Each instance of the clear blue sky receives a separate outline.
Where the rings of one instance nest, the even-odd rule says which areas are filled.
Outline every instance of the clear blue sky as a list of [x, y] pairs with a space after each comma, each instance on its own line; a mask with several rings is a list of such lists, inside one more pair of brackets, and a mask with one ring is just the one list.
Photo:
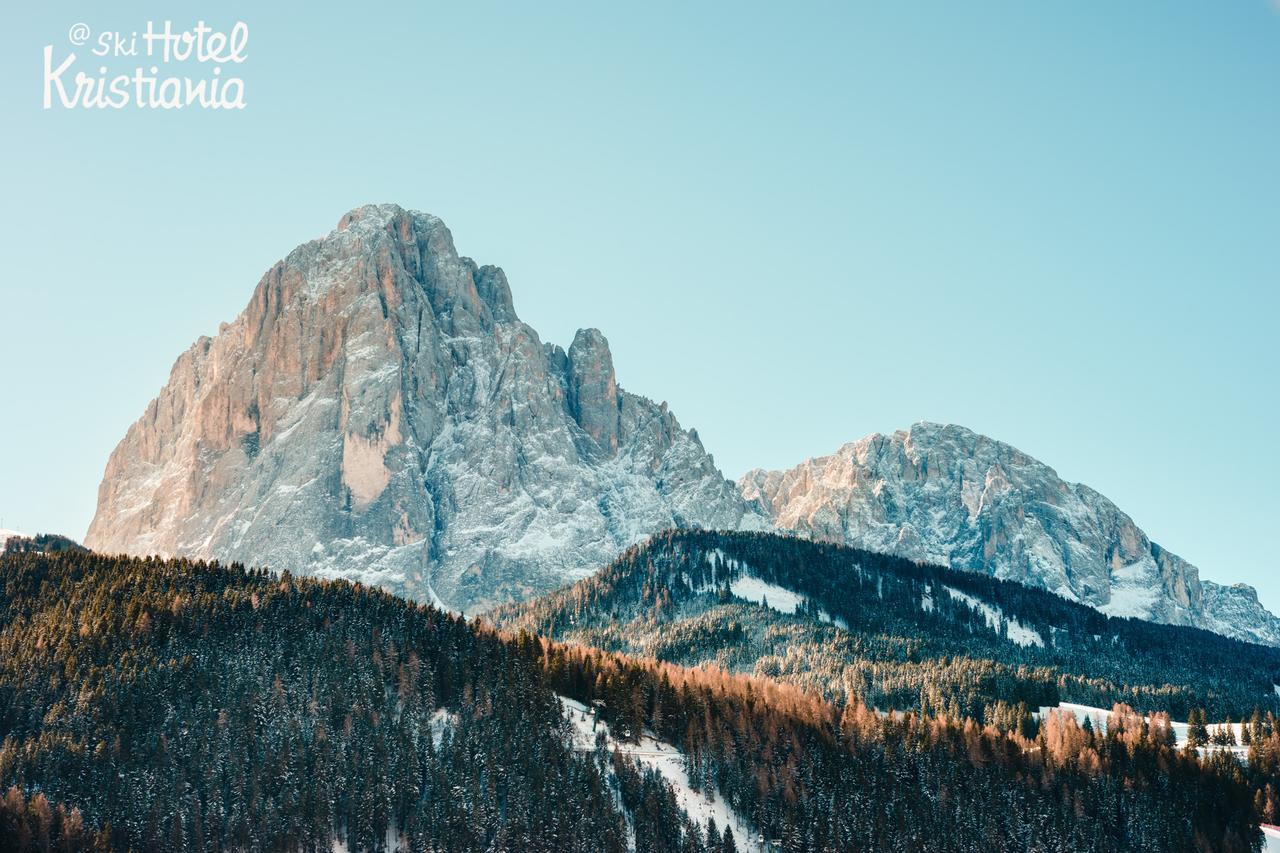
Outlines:
[[[327, 232], [349, 207], [386, 200], [443, 216], [462, 252], [508, 270], [518, 312], [548, 340], [566, 344], [578, 326], [599, 326], [611, 340], [622, 385], [669, 402], [685, 426], [696, 426], [726, 474], [792, 464], [873, 431], [893, 431], [921, 419], [957, 422], [1014, 444], [1112, 498], [1158, 541], [1196, 563], [1207, 578], [1255, 583], [1272, 610], [1280, 610], [1276, 323], [1280, 313], [1280, 8], [1268, 0], [697, 4], [155, 2], [111, 5], [94, 2], [29, 3], [6, 13], [0, 64], [0, 231], [4, 259], [0, 295], [0, 514], [6, 527], [84, 533], [107, 454], [163, 383], [177, 354], [244, 308], [261, 273], [298, 243]], [[41, 110], [42, 47], [65, 54], [71, 24], [130, 32], [150, 18], [190, 25], [201, 17], [223, 28], [242, 18], [250, 27], [244, 112]]]

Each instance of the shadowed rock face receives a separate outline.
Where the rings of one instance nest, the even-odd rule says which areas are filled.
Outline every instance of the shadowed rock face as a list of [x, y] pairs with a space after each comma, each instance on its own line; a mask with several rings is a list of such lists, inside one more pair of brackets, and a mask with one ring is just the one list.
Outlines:
[[604, 564], [625, 546], [669, 525], [762, 526], [696, 439], [665, 407], [618, 388], [606, 339], [597, 330], [580, 331], [568, 352], [545, 343], [517, 317], [504, 272], [457, 255], [451, 234], [439, 218], [378, 204], [349, 212], [329, 236], [300, 246], [265, 274], [245, 311], [214, 338], [202, 338], [176, 361], [168, 383], [114, 451], [107, 466], [86, 544], [99, 551], [212, 557], [318, 575], [349, 577], [467, 611], [546, 590]]
[[1197, 626], [1242, 639], [1280, 646], [1280, 621], [1260, 605], [1251, 587], [1223, 587], [1199, 578], [1197, 568], [1157, 545], [1108, 499], [1083, 485], [1063, 482], [1051, 468], [1010, 446], [957, 426], [922, 423], [891, 435], [876, 434], [846, 445], [830, 456], [811, 459], [787, 471], [751, 471], [738, 482], [744, 496], [772, 518], [779, 528], [816, 538], [988, 574], [1040, 587], [1115, 615]]
[[611, 356], [606, 339], [597, 329], [585, 329], [578, 331], [568, 353], [568, 384], [569, 408], [577, 423], [607, 455], [613, 456], [618, 451], [620, 420], [619, 395]]

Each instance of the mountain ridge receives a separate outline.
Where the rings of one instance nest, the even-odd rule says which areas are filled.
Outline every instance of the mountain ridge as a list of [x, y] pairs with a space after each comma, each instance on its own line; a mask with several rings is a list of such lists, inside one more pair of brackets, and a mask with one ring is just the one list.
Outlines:
[[744, 497], [785, 531], [1034, 584], [1112, 614], [1201, 627], [1241, 639], [1280, 646], [1280, 620], [1263, 607], [1248, 584], [1225, 586], [1201, 579], [1197, 568], [1153, 541], [1108, 498], [1086, 485], [1064, 481], [1051, 467], [1008, 444], [958, 425], [921, 422], [891, 434], [875, 433], [785, 470], [753, 469], [737, 481]]

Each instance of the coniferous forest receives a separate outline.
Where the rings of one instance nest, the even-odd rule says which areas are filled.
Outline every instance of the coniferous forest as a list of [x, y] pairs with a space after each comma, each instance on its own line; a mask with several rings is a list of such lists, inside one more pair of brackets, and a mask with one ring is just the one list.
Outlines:
[[[471, 623], [368, 587], [181, 560], [135, 559], [71, 551], [0, 555], [0, 847], [28, 850], [329, 850], [336, 838], [354, 849], [480, 850], [722, 851], [735, 849], [733, 838], [689, 821], [665, 779], [599, 742], [594, 751], [575, 748], [556, 694], [593, 706], [618, 739], [652, 735], [681, 749], [692, 785], [716, 790], [778, 850], [1250, 851], [1261, 844], [1256, 822], [1275, 802], [1280, 734], [1263, 711], [1249, 734], [1258, 760], [1246, 769], [1224, 752], [1205, 760], [1174, 745], [1167, 714], [1143, 715], [1119, 703], [1102, 734], [1064, 715], [987, 720], [915, 703], [887, 706], [777, 680], [618, 654]], [[1208, 678], [1206, 656], [1204, 679], [1178, 682], [1191, 696], [1236, 701]], [[855, 628], [856, 610], [812, 590], [814, 599]], [[658, 541], [691, 553], [698, 536], [678, 533]], [[1079, 676], [1120, 686], [1133, 676], [1090, 672]], [[1010, 590], [1000, 605], [1031, 621]], [[1103, 622], [1128, 644], [1143, 637]], [[601, 578], [632, 560], [648, 565], [637, 548]], [[816, 558], [804, 587], [823, 578]], [[770, 572], [763, 549], [750, 564]], [[1061, 615], [1046, 606], [1044, 627]], [[774, 548], [765, 537], [743, 544]]]
[[[851, 548], [777, 535], [733, 532], [671, 531], [629, 550], [599, 573], [540, 599], [496, 609], [490, 616], [503, 627], [685, 665], [707, 664], [786, 681], [839, 702], [855, 699], [882, 709], [913, 709], [998, 723], [1063, 701], [1107, 707], [1122, 702], [1144, 712], [1167, 712], [1180, 721], [1199, 708], [1215, 720], [1279, 712], [1280, 649], [1239, 642], [1204, 630], [1107, 616], [1094, 609], [1024, 585]], [[793, 615], [745, 602], [731, 594], [730, 583], [746, 574], [799, 594], [803, 600]], [[1000, 625], [981, 610], [983, 604], [999, 611]], [[1013, 642], [1018, 629], [1039, 642]]]

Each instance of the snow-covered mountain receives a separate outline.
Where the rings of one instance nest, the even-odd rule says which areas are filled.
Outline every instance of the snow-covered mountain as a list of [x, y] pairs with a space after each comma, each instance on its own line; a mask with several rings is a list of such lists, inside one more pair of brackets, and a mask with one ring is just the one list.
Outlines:
[[744, 497], [770, 516], [779, 528], [807, 536], [972, 571], [978, 571], [1044, 588], [1114, 615], [1202, 627], [1231, 637], [1280, 646], [1280, 619], [1262, 607], [1252, 586], [1222, 586], [1199, 578], [1198, 569], [1155, 543], [1110, 500], [1088, 487], [1063, 481], [1051, 468], [1008, 445], [958, 426], [920, 423], [891, 435], [875, 434], [845, 445], [832, 455], [811, 459], [787, 471], [752, 470], [738, 481]]
[[752, 471], [736, 487], [723, 477], [693, 430], [684, 430], [667, 407], [619, 388], [607, 340], [595, 329], [580, 330], [567, 350], [545, 342], [517, 316], [503, 270], [461, 257], [441, 220], [392, 205], [369, 205], [346, 214], [332, 233], [297, 248], [264, 275], [244, 312], [212, 338], [202, 338], [177, 360], [167, 384], [110, 456], [85, 544], [99, 551], [214, 557], [312, 574], [352, 578], [470, 612], [504, 600], [526, 598], [590, 572], [651, 533], [670, 526], [787, 530], [1036, 584], [1110, 613], [1205, 627], [1235, 637], [1280, 644], [1280, 621], [1260, 607], [1252, 588], [1202, 583], [1195, 568], [1156, 545], [1108, 500], [1010, 447], [960, 428], [922, 424], [891, 436], [874, 435], [786, 472]]
[[245, 311], [212, 339], [202, 337], [175, 363], [168, 383], [116, 448], [107, 465], [86, 544], [98, 551], [213, 557], [325, 576], [345, 576], [465, 610], [536, 593], [592, 571], [647, 534], [672, 525], [766, 527], [718, 470], [693, 431], [684, 431], [668, 408], [618, 387], [607, 341], [596, 329], [580, 330], [568, 350], [545, 342], [516, 316], [505, 274], [457, 254], [450, 232], [438, 218], [388, 205], [370, 205], [349, 212], [330, 235], [299, 247], [265, 274]]

